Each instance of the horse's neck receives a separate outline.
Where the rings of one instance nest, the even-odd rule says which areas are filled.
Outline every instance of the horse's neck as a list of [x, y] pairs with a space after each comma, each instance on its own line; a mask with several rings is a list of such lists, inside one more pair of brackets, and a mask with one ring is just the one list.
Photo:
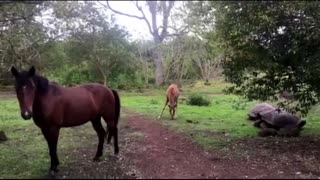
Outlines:
[[49, 84], [48, 90], [44, 93], [41, 93], [37, 92], [35, 96], [35, 100], [34, 104], [35, 103], [38, 105], [42, 106], [44, 101], [44, 103], [48, 103], [47, 101], [52, 98], [53, 98], [54, 94], [54, 91], [57, 91], [55, 90], [60, 88], [58, 87], [60, 86], [50, 83]]

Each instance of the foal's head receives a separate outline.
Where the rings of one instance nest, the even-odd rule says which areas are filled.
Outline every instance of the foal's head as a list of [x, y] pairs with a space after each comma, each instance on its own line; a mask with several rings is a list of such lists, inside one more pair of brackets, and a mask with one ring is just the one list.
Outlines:
[[18, 72], [18, 70], [14, 67], [11, 68], [11, 72], [15, 78], [15, 87], [16, 93], [19, 103], [21, 112], [21, 116], [26, 120], [30, 119], [32, 116], [32, 108], [35, 96], [36, 90], [36, 83], [33, 77], [35, 76], [35, 69], [33, 66], [28, 70], [30, 71], [24, 71]]
[[177, 107], [177, 102], [175, 101], [169, 101], [168, 106], [170, 109], [173, 109]]

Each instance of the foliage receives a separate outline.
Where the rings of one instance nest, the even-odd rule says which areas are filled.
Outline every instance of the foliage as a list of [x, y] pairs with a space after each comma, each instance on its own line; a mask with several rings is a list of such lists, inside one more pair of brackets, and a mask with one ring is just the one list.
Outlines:
[[10, 79], [11, 75], [8, 70], [13, 64], [20, 68], [32, 64], [40, 68], [43, 66], [41, 65], [42, 59], [39, 53], [46, 48], [45, 44], [49, 42], [49, 40], [41, 23], [36, 21], [36, 16], [38, 16], [42, 10], [46, 10], [45, 9], [44, 3], [36, 2], [0, 2], [0, 62], [0, 84], [7, 85], [11, 83]]
[[[218, 36], [225, 52], [224, 65], [224, 73], [228, 81], [234, 83], [234, 86], [229, 89], [229, 92], [245, 96], [249, 99], [258, 99], [263, 101], [270, 100], [278, 100], [278, 96], [281, 92], [286, 91], [294, 95], [294, 99], [297, 103], [291, 110], [300, 112], [306, 115], [312, 106], [319, 102], [320, 93], [320, 87], [319, 83], [320, 71], [319, 51], [320, 43], [320, 31], [317, 27], [320, 22], [320, 4], [316, 2], [298, 2], [276, 1], [252, 2], [236, 2], [227, 1], [223, 2], [212, 2], [210, 6], [216, 9], [215, 14], [214, 12]], [[285, 106], [285, 103], [279, 103], [280, 106]]]
[[208, 98], [201, 94], [197, 93], [193, 93], [189, 95], [188, 95], [187, 99], [187, 103], [188, 105], [201, 106], [209, 106], [210, 104], [210, 100]]
[[201, 50], [201, 46], [197, 46], [202, 42], [196, 41], [195, 37], [183, 36], [178, 38], [177, 38], [163, 44], [162, 48], [164, 55], [164, 62], [165, 82], [174, 81], [180, 82], [184, 79], [195, 79], [199, 77], [196, 69], [193, 65], [193, 61]]
[[[50, 162], [50, 158], [47, 143], [39, 128], [34, 123], [32, 120], [26, 121], [21, 118], [18, 101], [15, 97], [14, 99], [0, 99], [0, 131], [4, 131], [8, 137], [8, 141], [2, 142], [0, 144], [0, 167], [1, 165], [0, 174], [0, 179], [21, 179], [25, 178], [36, 179], [44, 179], [48, 178], [47, 174]], [[68, 167], [72, 167], [79, 157], [75, 150], [83, 148], [94, 149], [95, 145], [90, 143], [98, 141], [96, 133], [93, 129], [91, 124], [85, 124], [85, 125], [73, 128], [66, 128], [61, 130], [60, 133], [58, 146], [58, 154], [61, 161], [61, 169], [68, 170]], [[85, 155], [94, 157], [94, 152], [88, 151]], [[81, 161], [86, 160], [81, 158]]]
[[[208, 43], [202, 37], [205, 33], [200, 30], [194, 29], [195, 35], [184, 35], [189, 24], [179, 24], [177, 19], [184, 19], [186, 10], [184, 6], [176, 10], [172, 3], [156, 3], [158, 7], [154, 13], [163, 15], [163, 13], [170, 15], [167, 26], [168, 35], [164, 29], [159, 28], [162, 39], [157, 41], [160, 45], [153, 40], [148, 41], [144, 40], [129, 42], [130, 35], [125, 29], [117, 24], [114, 18], [106, 13], [109, 9], [102, 8], [99, 2], [52, 1], [48, 2], [26, 2], [17, 3], [11, 2], [1, 4], [0, 23], [2, 27], [0, 45], [1, 49], [0, 56], [0, 85], [10, 85], [13, 81], [9, 69], [13, 64], [19, 68], [27, 68], [31, 65], [35, 65], [39, 73], [45, 75], [51, 80], [67, 86], [84, 82], [99, 82], [117, 88], [139, 88], [162, 82], [161, 71], [166, 82], [173, 81], [182, 82], [188, 80], [194, 80], [199, 78], [208, 79], [215, 76], [215, 72], [221, 72], [215, 68], [216, 62], [215, 55], [209, 54], [206, 47]], [[176, 26], [182, 26], [182, 29], [175, 29]], [[154, 2], [145, 4], [153, 6]], [[169, 11], [169, 5], [173, 12], [163, 12]]]

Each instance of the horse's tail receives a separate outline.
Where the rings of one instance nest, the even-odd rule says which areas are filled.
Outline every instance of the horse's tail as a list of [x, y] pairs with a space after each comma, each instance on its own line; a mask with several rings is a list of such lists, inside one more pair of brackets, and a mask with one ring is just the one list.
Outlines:
[[121, 108], [120, 99], [118, 94], [116, 90], [111, 89], [115, 99], [115, 111], [114, 122], [116, 127], [116, 131], [112, 131], [111, 127], [109, 126], [107, 126], [107, 144], [110, 144], [111, 140], [111, 137], [114, 136], [115, 146], [115, 153], [118, 153], [118, 133], [117, 126], [119, 121], [120, 115], [120, 106]]
[[120, 114], [120, 105], [121, 107], [120, 103], [120, 99], [118, 94], [117, 91], [113, 90], [112, 91], [112, 92], [115, 98], [115, 118], [114, 116], [115, 124], [117, 125], [119, 120]]

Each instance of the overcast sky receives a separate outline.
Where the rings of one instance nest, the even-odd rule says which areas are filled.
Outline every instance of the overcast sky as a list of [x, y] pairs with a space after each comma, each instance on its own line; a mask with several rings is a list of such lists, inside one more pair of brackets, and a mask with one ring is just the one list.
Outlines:
[[[116, 19], [117, 19], [117, 24], [121, 25], [127, 28], [127, 29], [132, 35], [132, 39], [152, 39], [152, 37], [150, 33], [149, 32], [148, 27], [145, 21], [144, 20], [140, 20], [138, 19], [112, 13], [113, 14], [114, 14]], [[114, 9], [121, 12], [128, 14], [139, 16], [141, 16], [141, 13], [137, 8], [134, 3], [136, 1], [109, 1], [110, 6]], [[151, 15], [147, 6], [145, 2], [143, 1], [138, 1], [150, 23], [151, 23]], [[158, 27], [160, 25], [161, 25], [162, 20], [161, 16], [157, 16]], [[180, 6], [179, 2], [175, 2], [175, 7], [176, 7]], [[103, 0], [99, 2], [106, 4]]]
[[[145, 21], [146, 20], [142, 20], [135, 18], [125, 16], [114, 13], [111, 10], [104, 8], [108, 6], [107, 5], [106, 1], [100, 1], [98, 2], [96, 1], [97, 8], [102, 9], [108, 14], [113, 14], [116, 20], [116, 23], [121, 26], [128, 30], [131, 35], [131, 40], [152, 40], [152, 36], [149, 31], [148, 27]], [[141, 12], [138, 10], [135, 4], [135, 1], [109, 1], [110, 6], [115, 10], [128, 14], [138, 16], [142, 16]], [[44, 12], [42, 17], [36, 17], [37, 20], [42, 21], [43, 24], [54, 29], [54, 24], [49, 23], [51, 22], [48, 20], [53, 18], [50, 15], [51, 12], [52, 14], [52, 10], [47, 10], [49, 11]], [[145, 2], [146, 1], [138, 1], [140, 7], [141, 6], [142, 8], [144, 13], [150, 24], [152, 23], [151, 20], [151, 15], [149, 11], [149, 9]], [[158, 28], [162, 23], [162, 19], [161, 15], [157, 15]], [[180, 2], [175, 2], [174, 8], [173, 8], [171, 12], [175, 12], [175, 8], [180, 6]], [[104, 6], [100, 5], [102, 4], [106, 5]], [[170, 23], [170, 18], [169, 20], [169, 25]], [[170, 32], [170, 29], [167, 30]]]
[[[115, 16], [117, 20], [116, 22], [120, 25], [122, 25], [126, 27], [128, 31], [132, 34], [132, 38], [135, 39], [151, 39], [152, 37], [148, 31], [148, 27], [145, 21], [134, 18], [126, 17], [128, 16], [119, 15], [115, 14]], [[121, 12], [122, 12], [133, 15], [137, 15], [141, 16], [141, 14], [133, 3], [134, 2], [126, 1], [110, 1], [109, 3], [112, 8]], [[144, 11], [147, 17], [151, 17], [148, 9], [144, 6], [144, 2], [139, 2], [143, 8]]]

